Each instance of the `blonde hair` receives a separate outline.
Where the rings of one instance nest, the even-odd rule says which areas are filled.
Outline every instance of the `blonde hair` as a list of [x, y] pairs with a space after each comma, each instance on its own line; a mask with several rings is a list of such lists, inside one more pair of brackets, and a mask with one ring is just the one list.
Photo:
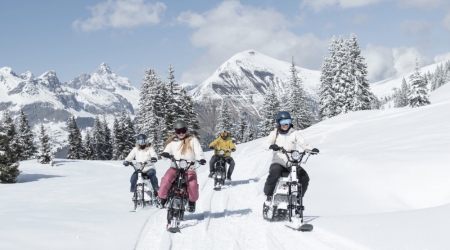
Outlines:
[[[181, 154], [183, 155], [189, 151], [193, 151], [193, 149], [190, 142], [192, 138], [195, 138], [195, 136], [187, 134], [186, 134], [185, 138], [182, 141], [178, 149], [180, 150], [181, 148]], [[169, 137], [169, 139], [165, 142], [164, 147], [165, 148], [166, 148], [168, 144], [174, 140], [177, 136], [178, 135], [174, 134]]]

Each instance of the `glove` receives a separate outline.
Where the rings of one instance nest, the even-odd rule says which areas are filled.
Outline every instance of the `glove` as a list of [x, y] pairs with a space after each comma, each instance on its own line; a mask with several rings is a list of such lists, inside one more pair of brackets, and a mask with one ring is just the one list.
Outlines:
[[235, 149], [231, 149], [231, 152], [235, 152], [236, 150]]
[[168, 152], [164, 152], [160, 154], [160, 156], [166, 158], [170, 158], [170, 154]]
[[201, 159], [199, 162], [200, 165], [205, 165], [206, 164], [206, 160], [205, 159]]
[[156, 163], [157, 162], [157, 158], [153, 157], [152, 157], [150, 161], [153, 163]]
[[124, 161], [123, 164], [125, 167], [129, 166], [130, 165], [128, 161]]
[[280, 150], [280, 148], [277, 144], [273, 144], [271, 145], [270, 145], [269, 149], [273, 149], [271, 150], [276, 151]]
[[208, 147], [211, 149], [216, 149], [213, 147]]
[[314, 148], [311, 150], [311, 154], [318, 154], [319, 152], [320, 151], [316, 148]]

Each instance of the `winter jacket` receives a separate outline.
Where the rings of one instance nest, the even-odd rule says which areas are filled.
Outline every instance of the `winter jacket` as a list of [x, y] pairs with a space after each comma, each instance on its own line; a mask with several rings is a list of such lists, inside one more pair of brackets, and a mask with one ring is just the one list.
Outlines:
[[[279, 132], [277, 137], [277, 129], [271, 132], [265, 141], [262, 146], [264, 150], [269, 150], [270, 145], [275, 144], [283, 148], [288, 151], [292, 150], [296, 150], [296, 146], [298, 145], [304, 149], [302, 150], [310, 150], [314, 149], [304, 140], [305, 139], [301, 136], [300, 131], [291, 128], [287, 134], [280, 134]], [[273, 151], [272, 163], [277, 163], [283, 165], [281, 166], [286, 166], [287, 162], [286, 156], [280, 151]]]
[[[173, 155], [176, 160], [184, 159], [184, 160], [193, 162], [193, 161], [205, 159], [204, 154], [202, 150], [201, 145], [197, 138], [194, 136], [190, 135], [183, 139], [180, 139], [176, 137], [165, 147], [163, 152], [167, 152], [171, 155]], [[191, 147], [192, 147], [193, 151], [188, 150], [185, 154], [181, 154], [182, 144], [185, 143], [190, 143]], [[195, 170], [195, 165], [190, 166], [190, 170]], [[175, 168], [175, 165], [172, 161], [171, 166], [173, 168]]]
[[135, 158], [137, 162], [147, 162], [146, 166], [142, 169], [145, 174], [148, 170], [153, 169], [155, 169], [154, 164], [150, 162], [150, 161], [152, 157], [156, 158], [158, 157], [153, 147], [149, 144], [147, 144], [147, 145], [144, 149], [140, 149], [139, 145], [133, 148], [133, 149], [126, 158], [125, 160], [127, 161], [131, 161]]
[[[236, 148], [230, 137], [227, 137], [225, 140], [223, 139], [219, 136], [219, 137], [209, 144], [209, 147], [214, 147], [218, 150], [215, 150], [215, 155], [219, 156], [219, 151], [222, 150], [232, 150], [232, 149], [236, 150]], [[226, 152], [225, 157], [230, 157], [231, 155], [231, 153], [230, 152]]]

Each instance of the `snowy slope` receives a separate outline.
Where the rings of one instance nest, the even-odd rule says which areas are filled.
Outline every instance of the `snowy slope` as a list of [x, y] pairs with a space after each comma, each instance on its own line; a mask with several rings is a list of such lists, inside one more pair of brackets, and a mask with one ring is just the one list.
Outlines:
[[[387, 79], [374, 83], [370, 84], [371, 89], [374, 94], [378, 97], [390, 96], [394, 93], [393, 88], [398, 88], [400, 90], [403, 79], [404, 78], [409, 85], [409, 79], [412, 74], [413, 74], [413, 70], [410, 71], [412, 72], [409, 72], [400, 76]], [[441, 63], [437, 63], [433, 64], [420, 68], [420, 71], [422, 75], [429, 72], [434, 73], [437, 67], [443, 64], [445, 64], [445, 62], [439, 62]], [[430, 89], [431, 85], [427, 87]]]
[[[262, 204], [265, 198], [262, 192], [270, 161], [271, 154], [261, 149], [260, 145], [264, 138], [236, 146], [237, 150], [233, 155], [237, 165], [229, 186], [218, 192], [212, 190], [212, 180], [207, 178], [208, 170], [204, 165], [198, 169], [200, 196], [195, 213], [186, 215], [180, 234], [173, 235], [165, 232], [166, 210], [153, 209], [132, 213], [131, 195], [128, 191], [131, 169], [122, 167], [120, 162], [110, 161], [106, 162], [59, 160], [56, 167], [40, 165], [33, 161], [22, 162], [20, 168], [23, 172], [17, 184], [0, 186], [0, 249], [245, 249], [448, 249], [450, 242], [448, 235], [450, 228], [450, 188], [448, 163], [450, 159], [450, 85], [446, 85], [431, 93], [432, 105], [413, 109], [408, 108], [353, 112], [321, 122], [303, 131], [304, 136], [313, 146], [322, 150], [319, 155], [310, 157], [307, 163], [303, 165], [312, 180], [305, 197], [305, 219], [315, 226], [312, 233], [302, 233], [288, 229], [281, 222], [269, 223], [262, 219]], [[156, 165], [158, 176], [160, 180], [168, 166], [168, 161], [159, 161]], [[207, 160], [213, 152], [206, 152]]]

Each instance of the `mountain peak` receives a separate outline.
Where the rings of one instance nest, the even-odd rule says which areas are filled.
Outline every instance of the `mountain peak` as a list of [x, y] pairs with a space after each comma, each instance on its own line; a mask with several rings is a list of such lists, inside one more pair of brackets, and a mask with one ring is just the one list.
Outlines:
[[110, 67], [105, 63], [103, 62], [97, 69], [95, 73], [99, 74], [100, 75], [111, 74], [114, 72], [112, 72]]

